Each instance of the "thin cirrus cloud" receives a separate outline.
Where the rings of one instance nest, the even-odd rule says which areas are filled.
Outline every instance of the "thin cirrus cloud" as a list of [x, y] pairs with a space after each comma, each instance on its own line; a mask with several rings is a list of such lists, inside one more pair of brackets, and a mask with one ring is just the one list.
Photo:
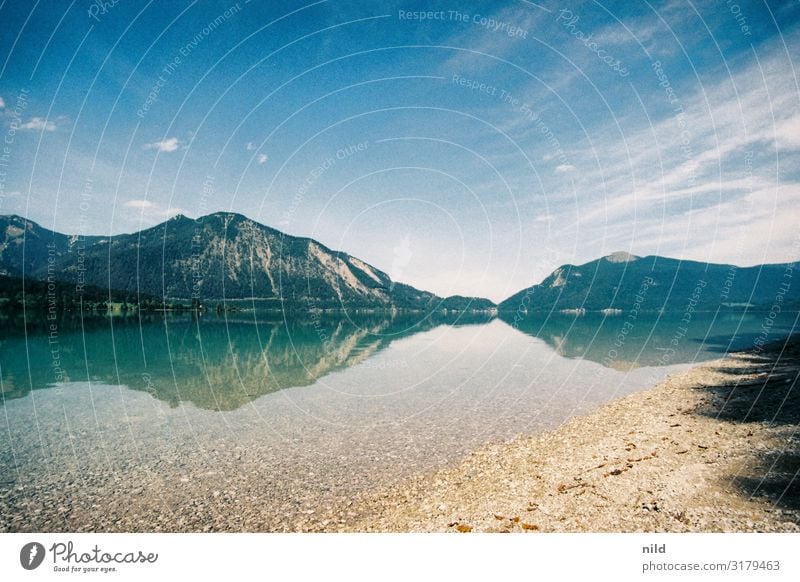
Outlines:
[[148, 200], [138, 199], [134, 199], [136, 200], [131, 200], [124, 203], [123, 206], [127, 208], [137, 209], [144, 210], [155, 208], [156, 206], [154, 202]]
[[526, 48], [528, 36], [532, 39], [536, 36], [537, 27], [544, 20], [553, 18], [549, 10], [520, 8], [511, 6], [503, 9], [492, 16], [496, 22], [515, 27], [522, 36], [491, 33], [485, 28], [470, 22], [460, 27], [461, 31], [447, 40], [446, 45], [455, 48], [451, 53], [451, 58], [444, 63], [442, 69], [445, 74], [450, 74], [454, 71], [468, 70], [475, 72], [493, 68], [502, 60], [512, 59], [517, 52]]
[[[569, 160], [578, 168], [576, 189], [562, 190], [564, 200], [578, 193], [579, 216], [568, 203], [555, 210], [559, 242], [577, 245], [576, 254], [583, 260], [597, 254], [598, 241], [608, 249], [631, 248], [638, 254], [665, 254], [700, 260], [744, 264], [795, 259], [797, 244], [796, 225], [775, 209], [800, 205], [800, 177], [789, 169], [778, 175], [778, 168], [791, 168], [787, 161], [800, 153], [797, 89], [781, 47], [776, 46], [758, 62], [678, 96], [685, 115], [682, 125], [674, 115], [627, 126], [622, 134], [610, 127], [596, 133], [590, 146], [573, 149]], [[750, 236], [746, 233], [767, 233], [763, 236]], [[551, 197], [558, 198], [555, 187]]]
[[258, 164], [261, 165], [265, 164], [268, 160], [269, 159], [267, 155], [265, 154], [258, 154], [258, 155], [256, 159]]
[[[19, 129], [33, 131], [42, 131], [53, 132], [58, 128], [54, 122], [41, 117], [34, 117], [19, 126]], [[3, 102], [3, 107], [5, 106]]]
[[182, 213], [181, 208], [169, 207], [165, 207], [151, 200], [141, 199], [133, 199], [124, 202], [122, 206], [129, 209], [140, 211], [141, 217], [145, 222], [149, 222], [158, 220], [162, 220]]
[[173, 152], [178, 150], [181, 144], [180, 140], [176, 137], [166, 138], [166, 139], [149, 143], [144, 145], [142, 148], [148, 150], [153, 149], [161, 152], [168, 153]]

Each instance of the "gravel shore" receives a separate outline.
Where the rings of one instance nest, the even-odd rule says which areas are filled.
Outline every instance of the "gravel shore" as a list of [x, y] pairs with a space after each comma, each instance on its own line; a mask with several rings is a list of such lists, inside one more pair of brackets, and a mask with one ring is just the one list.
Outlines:
[[800, 395], [796, 389], [800, 370], [800, 341], [791, 341], [757, 352], [736, 353], [674, 376], [655, 387], [604, 406], [589, 416], [573, 418], [553, 432], [487, 446], [473, 453], [454, 468], [420, 476], [361, 500], [360, 520], [346, 528], [354, 531], [563, 532], [800, 532], [800, 440]]

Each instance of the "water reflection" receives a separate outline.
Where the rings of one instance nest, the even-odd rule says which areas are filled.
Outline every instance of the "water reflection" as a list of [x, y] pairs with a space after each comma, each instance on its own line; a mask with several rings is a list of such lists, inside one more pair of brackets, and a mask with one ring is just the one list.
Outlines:
[[[505, 314], [501, 317], [513, 327], [526, 334], [545, 341], [555, 352], [564, 357], [586, 359], [620, 371], [646, 366], [660, 366], [689, 363], [714, 359], [725, 353], [752, 348], [756, 339], [764, 334], [766, 313], [697, 313], [689, 316], [678, 314], [638, 314], [637, 318], [624, 314], [615, 315], [591, 314], [576, 316], [560, 314], [531, 314], [521, 319]], [[784, 313], [770, 321], [766, 339], [771, 342], [798, 331], [797, 313]]]
[[[697, 360], [716, 357], [727, 347], [745, 347], [764, 322], [760, 315], [729, 320], [700, 317], [679, 337], [673, 358], [664, 366], [663, 349], [676, 339], [675, 320], [642, 318], [617, 347], [623, 318], [566, 317], [524, 321], [517, 329], [501, 321], [452, 319], [416, 321], [411, 317], [362, 316], [356, 320], [324, 319], [277, 321], [238, 315], [241, 319], [173, 317], [58, 322], [57, 347], [65, 382], [54, 387], [53, 357], [47, 327], [0, 325], [0, 384], [6, 395], [0, 416], [0, 502], [14, 521], [0, 521], [0, 530], [67, 531], [158, 531], [166, 526], [180, 530], [284, 531], [308, 528], [324, 511], [346, 516], [353, 500], [365, 492], [450, 465], [487, 442], [550, 430], [609, 401], [651, 386]], [[787, 320], [773, 324], [770, 339], [777, 339]]]
[[[487, 324], [487, 316], [459, 316], [419, 319], [409, 315], [366, 315], [353, 319], [315, 316], [302, 319], [264, 318], [242, 314], [235, 318], [205, 315], [201, 317], [157, 315], [113, 318], [62, 319], [51, 329], [48, 321], [4, 322], [0, 343], [0, 384], [4, 401], [25, 396], [30, 390], [87, 381], [126, 387], [148, 393], [174, 407], [185, 401], [205, 410], [234, 410], [265, 394], [292, 387], [307, 386], [336, 371], [358, 365], [370, 365], [371, 358], [397, 340], [444, 325]], [[728, 351], [750, 347], [762, 331], [763, 314], [695, 314], [691, 321], [668, 315], [640, 315], [635, 321], [625, 316], [531, 316], [520, 321], [504, 319], [518, 331], [542, 340], [560, 356], [587, 360], [621, 371], [647, 366], [664, 366], [712, 359]], [[796, 314], [786, 314], [772, 322], [769, 340], [788, 335], [794, 328]], [[398, 372], [380, 361], [387, 379]]]
[[6, 321], [0, 339], [0, 372], [3, 400], [25, 396], [31, 390], [87, 380], [145, 391], [173, 406], [187, 401], [200, 408], [212, 410], [233, 410], [262, 395], [286, 388], [309, 385], [332, 372], [362, 363], [398, 339], [444, 324], [457, 325], [486, 322], [485, 316], [416, 319], [412, 316], [362, 316], [358, 320], [326, 317], [295, 318], [290, 321], [241, 316], [237, 319], [206, 315], [202, 317], [151, 315], [138, 317], [62, 319], [51, 329], [48, 321], [32, 321], [26, 326], [20, 321]]

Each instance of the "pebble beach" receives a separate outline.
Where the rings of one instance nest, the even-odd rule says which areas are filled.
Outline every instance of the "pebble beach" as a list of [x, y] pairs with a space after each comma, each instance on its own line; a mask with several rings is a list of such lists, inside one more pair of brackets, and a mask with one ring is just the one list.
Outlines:
[[586, 416], [573, 418], [552, 432], [483, 447], [455, 467], [415, 478], [402, 486], [390, 488], [363, 501], [365, 517], [348, 529], [355, 531], [445, 532], [800, 532], [800, 436], [798, 432], [800, 401], [796, 388], [800, 366], [800, 342], [776, 344], [765, 350], [736, 353], [670, 377], [655, 387], [611, 403]]

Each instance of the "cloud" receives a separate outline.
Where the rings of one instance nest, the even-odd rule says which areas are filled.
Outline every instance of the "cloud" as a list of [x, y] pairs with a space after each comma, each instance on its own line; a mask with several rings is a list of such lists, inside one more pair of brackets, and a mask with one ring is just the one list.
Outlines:
[[785, 119], [778, 126], [774, 127], [774, 138], [776, 146], [780, 149], [785, 150], [800, 149], [800, 114], [794, 114], [791, 118]]
[[495, 21], [513, 26], [525, 33], [525, 38], [506, 34], [471, 22], [464, 30], [452, 36], [445, 44], [464, 49], [456, 51], [444, 64], [443, 71], [448, 74], [455, 70], [468, 70], [473, 72], [483, 69], [491, 69], [497, 66], [497, 59], [507, 60], [526, 45], [526, 39], [538, 29], [541, 21], [553, 17], [548, 11], [534, 8], [513, 6], [503, 8], [495, 13], [487, 14]]
[[184, 212], [180, 208], [170, 207], [162, 207], [159, 203], [144, 199], [132, 199], [123, 203], [122, 207], [140, 211], [140, 218], [146, 222], [158, 222]]
[[561, 164], [557, 166], [556, 165], [555, 171], [558, 173], [566, 173], [574, 171], [578, 169], [573, 165], [569, 164]]
[[173, 137], [151, 143], [144, 144], [143, 149], [155, 149], [161, 152], [173, 152], [177, 150], [181, 144], [180, 139]]
[[252, 142], [247, 142], [246, 146], [245, 147], [247, 151], [254, 151], [256, 148], [255, 144]]
[[[658, 20], [645, 18], [631, 19], [626, 21], [616, 22], [595, 33], [593, 37], [598, 44], [603, 45], [607, 44], [614, 45], [637, 44], [641, 43], [650, 47], [654, 46], [653, 40], [659, 35], [666, 35], [670, 33], [669, 27]], [[667, 44], [662, 42], [658, 47], [662, 47]]]
[[51, 132], [56, 131], [56, 124], [53, 122], [40, 117], [34, 117], [25, 123], [19, 126], [21, 130], [40, 131], [46, 131]]
[[261, 165], [265, 164], [268, 160], [269, 159], [267, 155], [265, 154], [258, 154], [257, 158], [257, 162], [260, 166]]
[[[553, 213], [554, 219], [544, 240], [539, 229], [537, 242], [572, 251], [568, 262], [580, 263], [623, 247], [638, 255], [655, 254], [742, 265], [797, 260], [796, 230], [790, 209], [800, 206], [800, 174], [795, 163], [800, 157], [800, 112], [797, 105], [797, 86], [781, 43], [762, 46], [758, 58], [736, 63], [730, 75], [704, 76], [699, 83], [688, 84], [672, 79], [681, 114], [664, 106], [668, 99], [661, 86], [648, 93], [648, 87], [640, 89], [644, 111], [611, 120], [578, 139], [559, 133], [567, 157], [560, 166], [575, 166], [569, 184], [555, 176], [545, 177], [546, 202], [539, 201], [532, 211]], [[538, 138], [535, 125], [522, 139]], [[796, 46], [798, 36], [787, 39], [789, 46]], [[525, 131], [517, 118], [508, 123], [520, 124], [519, 134]]]
[[0, 109], [5, 109], [6, 105], [4, 100], [0, 95]]
[[154, 208], [156, 205], [152, 202], [147, 200], [141, 199], [136, 199], [125, 202], [123, 205], [124, 207], [138, 209], [147, 209]]

